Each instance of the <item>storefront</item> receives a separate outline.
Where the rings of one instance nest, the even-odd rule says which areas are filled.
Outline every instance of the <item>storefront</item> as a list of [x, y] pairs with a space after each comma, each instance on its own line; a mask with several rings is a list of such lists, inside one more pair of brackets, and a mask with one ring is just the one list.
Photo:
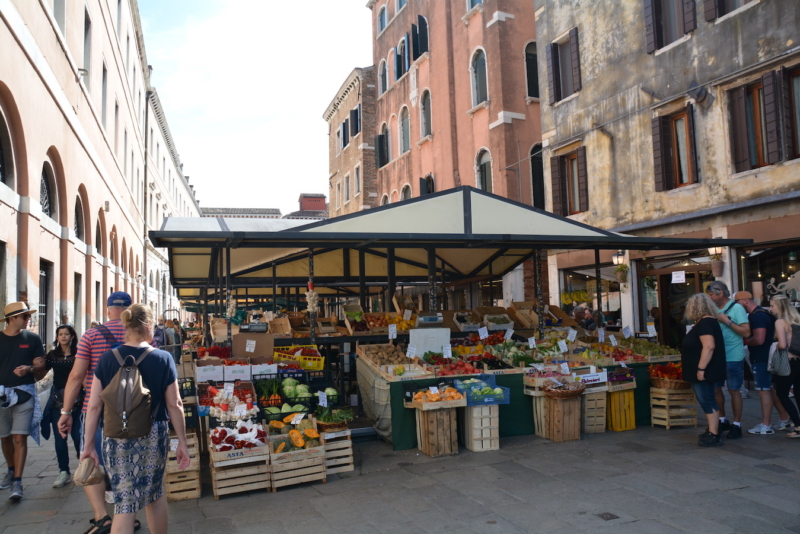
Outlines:
[[769, 298], [778, 294], [784, 294], [792, 300], [795, 306], [800, 305], [800, 276], [798, 276], [798, 258], [800, 254], [800, 241], [760, 244], [753, 247], [742, 248], [737, 251], [739, 261], [740, 283], [741, 287], [751, 292], [757, 301], [767, 307]]

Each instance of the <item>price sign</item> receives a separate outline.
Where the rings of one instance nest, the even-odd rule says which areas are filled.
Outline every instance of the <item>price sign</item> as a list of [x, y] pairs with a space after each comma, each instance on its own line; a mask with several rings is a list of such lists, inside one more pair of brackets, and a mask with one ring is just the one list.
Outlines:
[[478, 333], [479, 331], [479, 337], [481, 340], [485, 339], [489, 336], [487, 327], [480, 327]]
[[619, 363], [621, 367], [626, 368], [627, 368], [627, 366], [625, 362], [620, 361]]
[[577, 336], [577, 331], [571, 328], [569, 328], [568, 333], [568, 341], [573, 342], [576, 340]]
[[296, 425], [300, 423], [305, 416], [307, 414], [303, 413], [297, 413], [293, 418], [291, 422], [292, 425]]
[[255, 352], [256, 342], [256, 340], [247, 340], [246, 343], [246, 352], [250, 352], [251, 353]]
[[234, 388], [234, 384], [232, 383], [225, 383], [224, 386], [223, 390], [223, 394], [224, 398], [229, 399], [233, 397]]
[[405, 309], [403, 313], [403, 320], [406, 321], [410, 321], [412, 313], [413, 312], [409, 309]]
[[234, 413], [233, 415], [236, 417], [245, 417], [247, 414], [247, 407], [245, 403], [240, 403], [235, 406]]
[[443, 345], [442, 347], [443, 353], [443, 357], [448, 359], [452, 358], [452, 347], [449, 345]]
[[511, 339], [513, 335], [514, 331], [513, 329], [509, 329], [505, 331], [505, 335], [504, 336], [505, 340], [511, 340]]
[[686, 275], [685, 271], [676, 271], [672, 273], [672, 277], [671, 282], [672, 284], [681, 283], [685, 283], [685, 275]]
[[543, 372], [544, 370], [544, 366], [541, 364], [532, 364], [534, 368], [538, 371]]
[[531, 336], [533, 337], [528, 338], [528, 340], [529, 348], [533, 349], [534, 348], [536, 343], [535, 337]]
[[657, 333], [656, 329], [654, 325], [650, 323], [649, 322], [647, 326], [648, 334], [651, 337], [656, 337]]
[[630, 337], [634, 334], [629, 326], [625, 326], [623, 329], [623, 335], [625, 339], [631, 338]]
[[561, 352], [563, 353], [567, 353], [568, 351], [568, 347], [566, 342], [563, 339], [558, 341], [558, 346]]
[[439, 394], [439, 390], [438, 387], [434, 386], [430, 386], [429, 389], [430, 393], [435, 394]]
[[324, 392], [320, 391], [319, 394], [319, 406], [323, 407], [327, 407], [327, 394]]
[[605, 340], [605, 331], [602, 327], [597, 330], [598, 340], [599, 343], [603, 343]]
[[409, 344], [407, 348], [406, 355], [410, 360], [416, 356], [416, 349], [415, 345], [413, 345]]
[[398, 338], [397, 337], [397, 325], [395, 324], [390, 324], [389, 327], [388, 337], [390, 340]]
[[170, 442], [170, 450], [174, 452], [175, 451], [177, 450], [179, 444], [179, 440], [177, 439], [171, 439]]
[[560, 366], [561, 368], [561, 372], [564, 374], [569, 374], [569, 367], [567, 363], [566, 362], [562, 362]]
[[613, 334], [609, 336], [610, 342], [612, 346], [618, 346], [618, 342], [615, 336]]

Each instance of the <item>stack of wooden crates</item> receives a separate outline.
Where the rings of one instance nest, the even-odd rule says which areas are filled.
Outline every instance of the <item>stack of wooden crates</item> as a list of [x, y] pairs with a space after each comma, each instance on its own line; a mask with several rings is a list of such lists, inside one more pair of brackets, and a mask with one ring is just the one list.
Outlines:
[[165, 477], [167, 501], [171, 502], [189, 499], [201, 498], [200, 464], [198, 439], [194, 432], [187, 432], [187, 442], [190, 459], [190, 465], [184, 470], [179, 469], [176, 457], [176, 452], [178, 444], [177, 436], [171, 435]]
[[220, 452], [210, 451], [212, 487], [215, 500], [219, 500], [219, 496], [235, 493], [271, 488], [270, 465], [270, 450], [268, 446]]

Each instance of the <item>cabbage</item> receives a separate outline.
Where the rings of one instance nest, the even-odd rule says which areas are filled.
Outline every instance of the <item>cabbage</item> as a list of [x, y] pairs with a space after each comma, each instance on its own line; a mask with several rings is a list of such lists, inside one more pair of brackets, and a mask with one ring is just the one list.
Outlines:
[[295, 412], [304, 412], [307, 410], [305, 406], [301, 404], [298, 404], [293, 407], [292, 406], [290, 411]]
[[283, 389], [283, 393], [285, 397], [293, 398], [297, 396], [296, 388], [293, 386], [284, 386]]
[[505, 393], [501, 387], [497, 387], [493, 390], [494, 394], [501, 395]]
[[301, 399], [310, 398], [311, 398], [312, 395], [307, 391], [305, 391], [297, 393], [297, 398]]
[[336, 389], [329, 387], [330, 388], [326, 388], [325, 391], [324, 391], [327, 396], [338, 396], [338, 393]]
[[284, 403], [282, 407], [281, 408], [281, 413], [290, 413], [294, 411], [295, 411], [293, 407], [287, 403]]
[[294, 386], [298, 385], [299, 382], [295, 379], [290, 377], [286, 377], [288, 378], [283, 379], [282, 384], [283, 387], [290, 386]]
[[277, 407], [267, 407], [266, 410], [267, 413], [274, 414], [278, 414], [283, 413], [280, 411], [282, 410]]
[[307, 392], [309, 391], [309, 387], [307, 385], [303, 384], [299, 384], [295, 386], [295, 390], [298, 395], [298, 397], [301, 392]]

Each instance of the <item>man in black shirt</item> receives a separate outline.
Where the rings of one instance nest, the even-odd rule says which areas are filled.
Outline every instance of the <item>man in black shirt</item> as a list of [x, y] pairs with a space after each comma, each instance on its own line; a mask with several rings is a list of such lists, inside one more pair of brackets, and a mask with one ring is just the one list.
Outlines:
[[0, 489], [11, 487], [10, 500], [19, 500], [24, 496], [21, 480], [27, 455], [27, 437], [31, 434], [32, 426], [39, 424], [34, 419], [37, 403], [34, 379], [34, 372], [44, 368], [44, 350], [42, 342], [38, 335], [25, 330], [33, 312], [22, 302], [15, 302], [5, 306], [4, 315], [0, 320], [6, 322], [5, 328], [0, 334], [0, 385], [4, 391], [0, 395], [0, 437], [3, 453], [9, 470], [0, 482]]

